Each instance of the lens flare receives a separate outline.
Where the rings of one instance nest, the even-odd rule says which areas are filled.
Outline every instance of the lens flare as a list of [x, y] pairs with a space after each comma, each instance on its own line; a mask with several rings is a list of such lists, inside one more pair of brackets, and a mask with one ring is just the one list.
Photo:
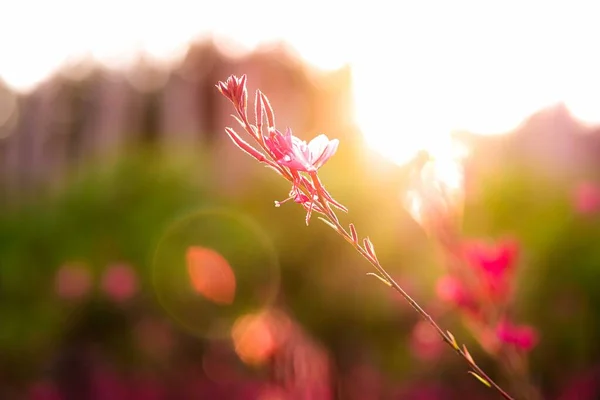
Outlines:
[[188, 272], [190, 276], [191, 283], [195, 290], [209, 300], [219, 304], [231, 304], [235, 296], [235, 287], [236, 283], [234, 274], [226, 259], [217, 252], [211, 249], [193, 246], [188, 249], [186, 256]]
[[241, 360], [248, 364], [258, 365], [266, 361], [276, 350], [285, 339], [290, 329], [290, 321], [285, 315], [269, 310], [251, 314], [244, 315], [237, 319], [232, 329], [231, 336], [234, 344], [235, 350]]
[[228, 336], [235, 319], [252, 311], [256, 312], [263, 309], [271, 303], [279, 288], [279, 269], [275, 252], [266, 234], [252, 221], [238, 214], [222, 210], [207, 210], [193, 214], [174, 223], [167, 231], [157, 247], [153, 265], [153, 284], [159, 301], [173, 319], [198, 336], [219, 339]]

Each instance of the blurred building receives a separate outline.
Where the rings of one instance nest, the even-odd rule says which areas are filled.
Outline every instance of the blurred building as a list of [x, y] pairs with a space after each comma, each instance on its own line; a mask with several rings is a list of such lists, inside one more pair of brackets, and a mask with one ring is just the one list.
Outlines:
[[[341, 136], [340, 128], [348, 125], [350, 113], [350, 77], [348, 69], [327, 73], [309, 68], [284, 46], [266, 48], [241, 59], [228, 59], [210, 41], [193, 45], [182, 63], [172, 69], [166, 69], [142, 59], [128, 71], [108, 70], [90, 61], [59, 72], [28, 95], [15, 94], [6, 87], [0, 87], [0, 180], [5, 196], [13, 196], [42, 188], [60, 179], [83, 163], [100, 155], [117, 154], [130, 147], [152, 145], [167, 149], [206, 148], [218, 159], [239, 159], [238, 152], [223, 133], [224, 126], [234, 126], [230, 104], [215, 90], [215, 84], [231, 74], [248, 74], [250, 101], [258, 87], [268, 95], [276, 112], [279, 129], [290, 126], [299, 137], [313, 136], [318, 130]], [[246, 169], [243, 160], [238, 163], [220, 163], [223, 177], [236, 176], [239, 180]]]

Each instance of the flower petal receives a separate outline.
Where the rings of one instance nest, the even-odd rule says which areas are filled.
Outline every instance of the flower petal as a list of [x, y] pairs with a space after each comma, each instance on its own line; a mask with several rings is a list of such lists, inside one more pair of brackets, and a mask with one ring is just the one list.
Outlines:
[[316, 169], [320, 168], [324, 163], [336, 153], [339, 143], [340, 142], [336, 139], [330, 141], [329, 142], [324, 150], [319, 157], [314, 160], [313, 164]]

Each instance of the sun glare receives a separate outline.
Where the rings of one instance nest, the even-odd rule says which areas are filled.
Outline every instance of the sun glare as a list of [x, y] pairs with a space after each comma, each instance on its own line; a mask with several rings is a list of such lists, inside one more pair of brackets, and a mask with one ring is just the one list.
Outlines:
[[0, 78], [19, 91], [28, 92], [63, 65], [81, 57], [91, 57], [110, 67], [117, 68], [129, 64], [142, 54], [158, 62], [176, 62], [182, 57], [188, 42], [202, 36], [216, 37], [216, 43], [232, 55], [242, 55], [264, 42], [284, 40], [307, 62], [324, 69], [334, 69], [346, 64], [351, 65], [356, 121], [369, 145], [400, 165], [412, 158], [419, 149], [428, 149], [448, 139], [452, 131], [465, 130], [482, 134], [504, 134], [515, 128], [529, 115], [546, 106], [564, 102], [575, 116], [589, 123], [600, 123], [600, 58], [595, 56], [596, 40], [600, 35], [600, 26], [593, 21], [600, 7], [593, 1], [554, 2], [534, 1], [509, 1], [495, 3], [461, 0], [450, 2], [387, 2], [374, 0], [368, 4], [309, 0], [299, 3], [264, 0], [248, 2], [192, 2], [181, 0], [142, 2], [56, 0], [49, 2], [25, 0], [0, 5]]

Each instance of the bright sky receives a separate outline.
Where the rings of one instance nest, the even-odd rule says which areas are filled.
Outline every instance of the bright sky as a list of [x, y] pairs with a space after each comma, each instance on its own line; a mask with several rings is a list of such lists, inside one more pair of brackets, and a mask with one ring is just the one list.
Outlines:
[[29, 90], [72, 57], [90, 55], [110, 66], [123, 66], [142, 50], [159, 60], [176, 59], [183, 54], [187, 42], [208, 32], [234, 39], [242, 50], [248, 50], [265, 40], [286, 39], [309, 62], [323, 68], [334, 68], [349, 62], [353, 69], [355, 115], [368, 143], [398, 163], [406, 161], [420, 148], [430, 149], [446, 142], [452, 130], [465, 129], [484, 134], [498, 134], [514, 128], [529, 115], [543, 107], [563, 100], [575, 116], [589, 123], [600, 123], [600, 24], [596, 23], [600, 12], [600, 1], [505, 0], [501, 2], [469, 1], [407, 1], [373, 0], [359, 2], [316, 0], [293, 1], [277, 0], [234, 1], [148, 0], [21, 0], [0, 2], [0, 77], [12, 87], [22, 91]]

